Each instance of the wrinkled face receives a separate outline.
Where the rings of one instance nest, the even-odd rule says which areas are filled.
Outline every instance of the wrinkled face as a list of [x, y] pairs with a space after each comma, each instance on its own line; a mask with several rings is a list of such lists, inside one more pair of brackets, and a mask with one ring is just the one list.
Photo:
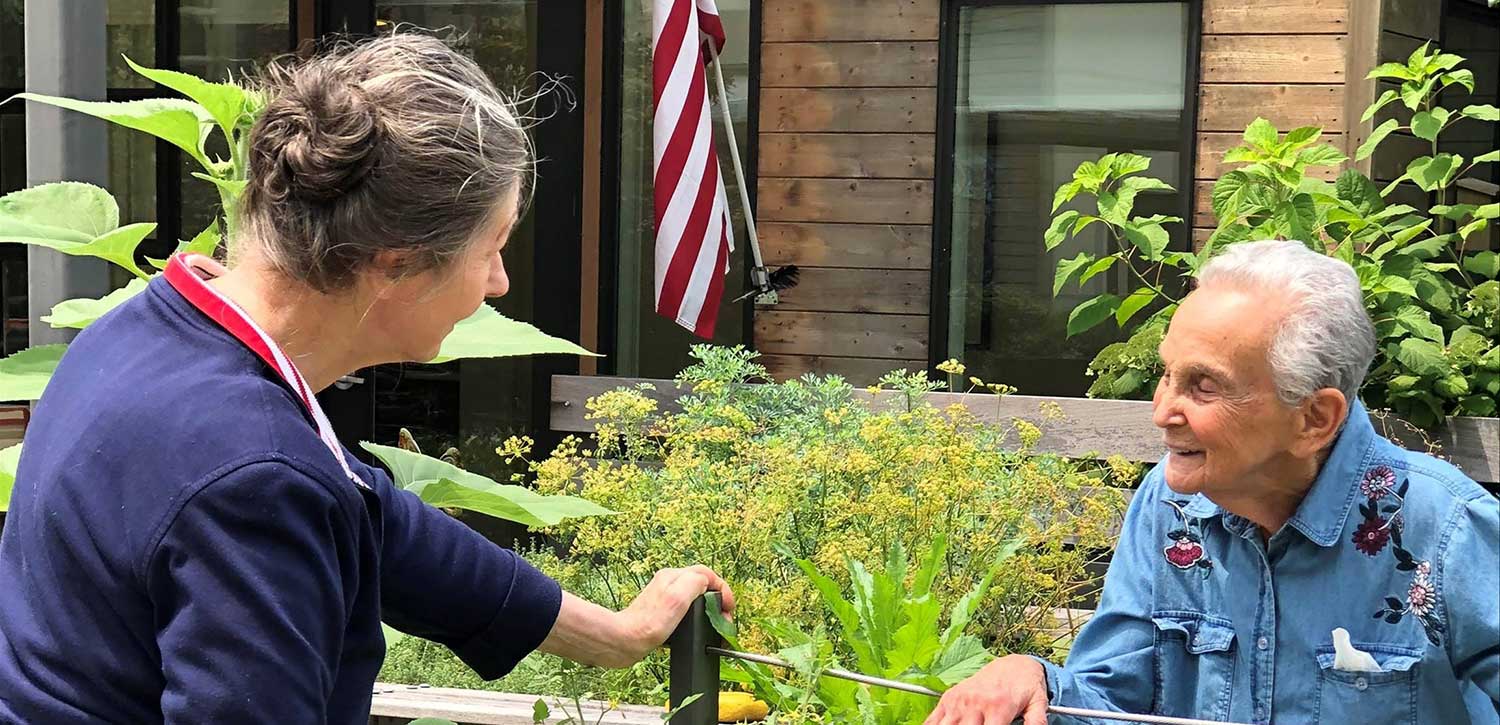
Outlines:
[[377, 306], [380, 314], [379, 330], [393, 348], [393, 359], [424, 362], [435, 357], [443, 340], [458, 322], [473, 314], [487, 297], [501, 297], [509, 290], [509, 282], [502, 257], [502, 252], [517, 221], [518, 191], [512, 190], [502, 202], [490, 226], [479, 233], [464, 252], [449, 267], [406, 277], [386, 290]]
[[1278, 323], [1286, 313], [1286, 301], [1229, 288], [1209, 288], [1195, 291], [1181, 304], [1159, 349], [1166, 371], [1155, 393], [1153, 420], [1163, 431], [1168, 454], [1164, 467], [1167, 486], [1180, 494], [1204, 493], [1217, 503], [1253, 496], [1256, 482], [1283, 469], [1295, 437], [1297, 407], [1284, 405], [1277, 396], [1267, 353]]

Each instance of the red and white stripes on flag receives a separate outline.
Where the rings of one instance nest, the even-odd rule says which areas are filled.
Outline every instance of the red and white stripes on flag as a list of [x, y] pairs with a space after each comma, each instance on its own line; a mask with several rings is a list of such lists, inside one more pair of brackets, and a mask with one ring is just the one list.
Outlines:
[[733, 239], [727, 199], [714, 145], [705, 71], [706, 45], [712, 42], [717, 53], [727, 40], [713, 0], [653, 0], [653, 93], [655, 113], [653, 135], [655, 227], [655, 299], [657, 312], [706, 339], [713, 337]]

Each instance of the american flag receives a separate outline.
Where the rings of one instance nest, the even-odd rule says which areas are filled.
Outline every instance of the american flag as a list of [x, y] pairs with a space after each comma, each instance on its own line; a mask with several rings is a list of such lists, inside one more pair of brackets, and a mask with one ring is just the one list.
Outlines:
[[709, 42], [717, 54], [727, 39], [713, 0], [653, 0], [653, 95], [655, 112], [653, 134], [655, 226], [655, 298], [657, 312], [706, 339], [713, 337], [733, 239], [727, 199], [714, 145], [705, 69]]

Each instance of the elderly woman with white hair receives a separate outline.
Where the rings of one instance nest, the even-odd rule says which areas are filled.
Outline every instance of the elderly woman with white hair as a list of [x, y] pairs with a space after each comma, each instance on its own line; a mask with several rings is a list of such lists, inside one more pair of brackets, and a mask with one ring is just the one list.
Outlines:
[[1374, 334], [1355, 273], [1348, 265], [1293, 242], [1265, 241], [1231, 246], [1204, 267], [1198, 285], [1177, 310], [1160, 350], [1165, 372], [1154, 396], [1154, 422], [1163, 432], [1167, 456], [1149, 474], [1129, 507], [1096, 613], [1075, 639], [1065, 667], [1020, 655], [1002, 658], [946, 693], [927, 725], [1045, 724], [1048, 704], [1248, 723], [1497, 723], [1500, 715], [1500, 502], [1453, 466], [1380, 438], [1356, 396], [1376, 351]]

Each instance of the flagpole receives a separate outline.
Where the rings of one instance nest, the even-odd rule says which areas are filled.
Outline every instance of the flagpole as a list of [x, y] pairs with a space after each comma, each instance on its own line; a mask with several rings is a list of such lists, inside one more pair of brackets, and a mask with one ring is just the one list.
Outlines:
[[769, 289], [769, 277], [763, 262], [760, 250], [742, 163], [740, 157], [719, 56], [715, 43], [711, 41], [706, 43], [711, 59], [720, 101], [722, 119], [729, 142], [730, 155], [737, 180], [754, 266], [752, 270], [752, 286], [758, 290]]

